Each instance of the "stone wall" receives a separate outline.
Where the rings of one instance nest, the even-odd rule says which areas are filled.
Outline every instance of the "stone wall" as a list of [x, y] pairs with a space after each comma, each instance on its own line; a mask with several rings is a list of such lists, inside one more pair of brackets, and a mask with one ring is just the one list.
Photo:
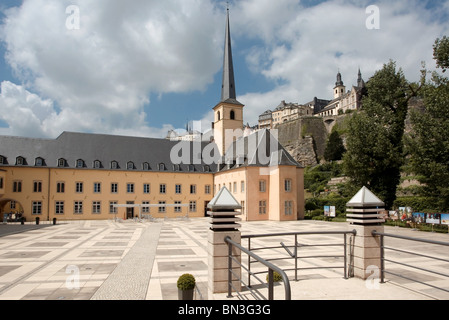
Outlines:
[[301, 164], [305, 166], [314, 166], [318, 164], [319, 159], [323, 158], [327, 140], [328, 134], [326, 127], [322, 119], [317, 117], [305, 117], [279, 125], [274, 129], [278, 129], [279, 139], [280, 142], [289, 153]]

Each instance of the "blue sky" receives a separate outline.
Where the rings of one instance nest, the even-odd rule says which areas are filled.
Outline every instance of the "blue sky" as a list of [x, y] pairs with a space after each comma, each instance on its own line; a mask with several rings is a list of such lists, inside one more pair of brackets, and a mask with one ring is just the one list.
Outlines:
[[[126, 3], [121, 0], [3, 0], [0, 6], [0, 83], [0, 134], [48, 138], [54, 138], [64, 131], [87, 132], [162, 137], [171, 129], [184, 128], [187, 121], [201, 122], [205, 131], [212, 120], [212, 109], [220, 98], [221, 72], [227, 2], [214, 0], [135, 0]], [[380, 1], [331, 0], [327, 1], [295, 0], [238, 0], [230, 2], [232, 40], [238, 100], [245, 105], [245, 122], [255, 126], [259, 114], [274, 108], [282, 101], [305, 103], [316, 97], [330, 100], [338, 69], [342, 74], [346, 87], [355, 86], [359, 67], [365, 81], [391, 59], [401, 67], [410, 81], [418, 80], [422, 60], [433, 71], [432, 46], [436, 38], [449, 34], [448, 29], [449, 0], [425, 1], [406, 0]], [[365, 11], [370, 4], [379, 8], [379, 26], [375, 29], [367, 29], [367, 21], [373, 21], [372, 13]], [[66, 11], [73, 4], [79, 11]], [[75, 15], [81, 23], [76, 28]]]

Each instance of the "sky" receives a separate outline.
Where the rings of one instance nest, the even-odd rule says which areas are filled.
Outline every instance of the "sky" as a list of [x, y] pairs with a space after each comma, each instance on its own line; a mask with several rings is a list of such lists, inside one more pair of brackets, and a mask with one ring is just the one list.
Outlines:
[[[3, 0], [0, 4], [0, 135], [7, 135], [54, 139], [65, 131], [164, 138], [170, 129], [184, 129], [187, 122], [201, 123], [201, 129], [207, 132], [213, 119], [212, 109], [220, 100], [227, 2], [219, 0]], [[392, 59], [410, 81], [418, 81], [423, 61], [429, 70], [435, 70], [432, 47], [436, 39], [449, 34], [449, 0], [416, 1], [412, 0], [379, 1], [331, 0], [327, 1], [297, 0], [234, 0], [229, 3], [237, 98], [244, 106], [244, 122], [256, 126], [260, 114], [276, 107], [283, 101], [304, 104], [315, 98], [332, 100], [332, 92], [339, 70], [348, 89], [356, 84], [359, 67], [365, 82]]]

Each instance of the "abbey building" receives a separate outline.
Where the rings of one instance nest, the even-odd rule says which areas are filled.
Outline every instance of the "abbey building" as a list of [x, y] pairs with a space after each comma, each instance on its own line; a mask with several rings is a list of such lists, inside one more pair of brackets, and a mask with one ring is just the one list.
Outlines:
[[213, 136], [205, 141], [159, 139], [65, 132], [55, 139], [38, 139], [18, 137], [0, 136], [0, 218], [15, 221], [20, 217], [33, 222], [37, 216], [42, 220], [80, 220], [131, 219], [143, 215], [155, 218], [196, 217], [207, 217], [207, 205], [218, 191], [226, 187], [241, 204], [243, 217], [245, 221], [273, 220], [278, 221], [302, 219], [304, 215], [304, 170], [277, 141], [275, 131], [261, 130], [251, 134], [244, 134], [244, 105], [237, 100], [233, 66], [229, 16], [229, 11], [227, 15], [223, 71], [223, 82], [221, 99], [213, 108], [215, 116], [212, 130]]

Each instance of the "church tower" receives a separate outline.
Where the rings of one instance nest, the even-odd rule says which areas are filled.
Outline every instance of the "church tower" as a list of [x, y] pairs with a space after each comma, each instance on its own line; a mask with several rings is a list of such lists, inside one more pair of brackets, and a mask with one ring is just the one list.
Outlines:
[[222, 89], [221, 100], [214, 108], [214, 121], [213, 125], [214, 131], [214, 139], [222, 156], [223, 156], [232, 143], [243, 135], [243, 111], [244, 105], [237, 101], [236, 96], [232, 51], [230, 27], [229, 10], [228, 8], [227, 13], [225, 36]]
[[342, 76], [340, 72], [338, 72], [337, 77], [337, 81], [334, 90], [334, 99], [340, 98], [340, 97], [344, 95], [346, 91], [346, 88], [342, 80]]

